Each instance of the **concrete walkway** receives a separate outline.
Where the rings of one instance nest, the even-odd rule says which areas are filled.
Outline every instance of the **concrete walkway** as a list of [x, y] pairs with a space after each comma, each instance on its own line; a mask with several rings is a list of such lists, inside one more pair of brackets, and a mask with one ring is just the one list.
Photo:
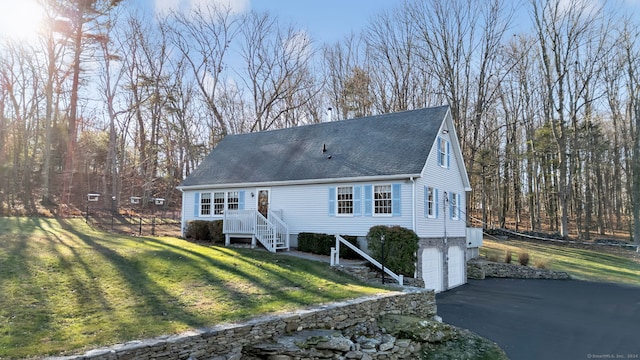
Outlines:
[[[296, 250], [292, 250], [288, 251], [283, 251], [276, 253], [280, 255], [292, 256], [309, 260], [318, 261], [328, 263], [330, 263], [330, 256], [325, 255], [321, 255], [298, 251]], [[360, 265], [368, 263], [365, 259], [356, 260], [340, 258], [340, 265], [346, 265], [344, 266], [353, 265]]]

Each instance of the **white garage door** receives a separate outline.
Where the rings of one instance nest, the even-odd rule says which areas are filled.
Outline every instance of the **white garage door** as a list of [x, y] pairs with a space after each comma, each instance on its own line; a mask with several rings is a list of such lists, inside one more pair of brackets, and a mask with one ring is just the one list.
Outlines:
[[465, 260], [465, 254], [463, 249], [459, 246], [451, 246], [448, 250], [448, 289], [464, 284], [465, 280], [464, 274]]
[[423, 250], [422, 257], [422, 271], [425, 288], [434, 290], [437, 292], [443, 291], [443, 267], [442, 252], [436, 248], [427, 248]]

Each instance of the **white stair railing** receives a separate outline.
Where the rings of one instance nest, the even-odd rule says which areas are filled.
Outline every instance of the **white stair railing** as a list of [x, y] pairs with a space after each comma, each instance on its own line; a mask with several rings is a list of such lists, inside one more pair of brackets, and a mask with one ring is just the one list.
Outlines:
[[276, 212], [270, 210], [268, 220], [274, 225], [275, 229], [276, 244], [275, 245], [276, 249], [289, 249], [289, 230], [288, 226], [281, 218], [282, 211]]
[[260, 213], [256, 211], [256, 217], [255, 236], [258, 241], [270, 252], [276, 252], [276, 230], [274, 225], [266, 218]]
[[269, 252], [274, 252], [279, 249], [289, 249], [289, 230], [287, 225], [276, 212], [269, 211], [269, 218], [264, 217], [261, 213], [254, 209], [252, 210], [229, 210], [225, 212], [223, 223], [223, 232], [226, 236], [225, 243], [229, 245], [229, 237], [235, 235], [250, 235], [260, 242]]
[[[343, 244], [355, 252], [374, 265], [380, 269], [383, 269], [382, 264], [352, 244], [347, 241], [338, 234], [335, 235], [336, 241], [336, 246], [331, 248], [330, 263], [331, 266], [339, 265], [340, 244]], [[392, 278], [397, 281], [399, 285], [403, 286], [403, 275], [398, 275], [393, 272], [386, 267], [384, 267], [384, 271], [387, 274]]]

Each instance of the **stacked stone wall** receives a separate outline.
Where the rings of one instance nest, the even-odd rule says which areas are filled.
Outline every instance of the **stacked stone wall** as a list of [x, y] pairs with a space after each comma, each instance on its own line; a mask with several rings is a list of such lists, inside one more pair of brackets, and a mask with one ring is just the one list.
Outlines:
[[[373, 333], [377, 328], [377, 318], [388, 314], [412, 316], [424, 319], [432, 319], [436, 314], [436, 304], [434, 292], [429, 290], [387, 293], [379, 295], [330, 304], [311, 309], [301, 310], [281, 315], [261, 317], [241, 324], [227, 324], [193, 331], [177, 335], [163, 336], [148, 340], [134, 341], [107, 348], [93, 350], [81, 355], [50, 359], [69, 359], [78, 360], [83, 359], [100, 360], [123, 359], [208, 359], [227, 360], [248, 358], [242, 354], [244, 347], [275, 340], [283, 336], [307, 330], [319, 329], [338, 330], [348, 334], [363, 333]], [[398, 343], [404, 353], [408, 353], [412, 344]], [[349, 355], [360, 354], [365, 358], [364, 352], [354, 353], [356, 346]]]
[[492, 262], [482, 259], [472, 259], [467, 262], [467, 277], [474, 279], [483, 279], [487, 277], [506, 278], [533, 279], [570, 279], [570, 276], [567, 272], [555, 271], [514, 264]]

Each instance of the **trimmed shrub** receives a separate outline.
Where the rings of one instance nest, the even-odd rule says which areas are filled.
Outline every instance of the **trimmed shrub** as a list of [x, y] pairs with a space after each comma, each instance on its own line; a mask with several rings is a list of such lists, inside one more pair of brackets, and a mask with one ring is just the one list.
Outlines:
[[206, 221], [204, 220], [193, 220], [187, 223], [187, 227], [185, 232], [185, 236], [187, 239], [191, 239], [195, 241], [210, 241], [214, 243], [224, 243], [225, 238], [222, 232], [222, 228], [223, 220]]
[[529, 255], [527, 252], [522, 252], [521, 254], [520, 252], [518, 259], [519, 263], [523, 266], [527, 266], [528, 265], [530, 260]]
[[367, 235], [368, 247], [372, 256], [382, 263], [382, 247], [381, 238], [384, 234], [385, 239], [384, 248], [384, 265], [395, 272], [406, 276], [413, 277], [415, 272], [416, 253], [418, 249], [419, 238], [413, 230], [398, 226], [389, 226], [379, 225], [371, 228]]
[[[302, 232], [298, 234], [298, 250], [300, 251], [323, 255], [331, 255], [331, 247], [335, 247], [335, 236], [327, 234]], [[340, 246], [340, 257], [348, 259], [358, 259], [360, 256], [345, 246]], [[342, 235], [342, 237], [350, 243], [359, 248], [356, 236]]]

